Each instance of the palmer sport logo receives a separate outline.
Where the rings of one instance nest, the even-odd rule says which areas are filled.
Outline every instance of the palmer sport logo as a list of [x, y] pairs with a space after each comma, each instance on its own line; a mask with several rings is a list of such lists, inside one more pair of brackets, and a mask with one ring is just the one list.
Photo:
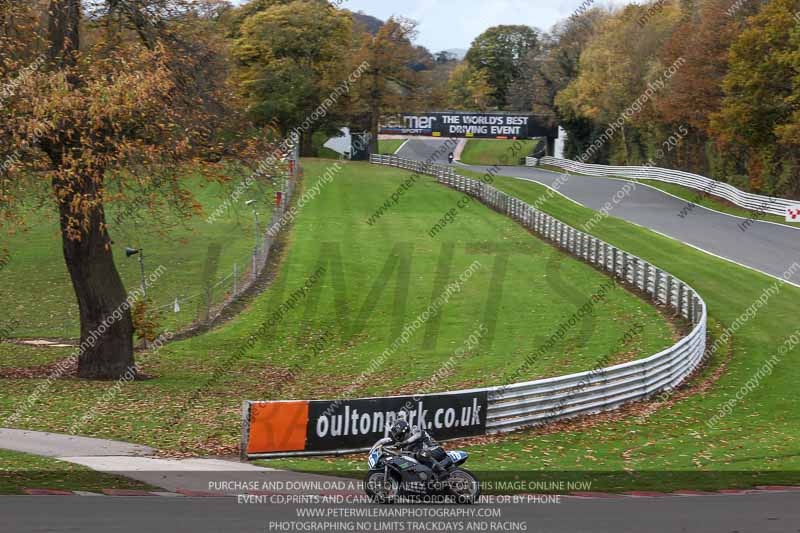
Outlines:
[[793, 222], [800, 222], [800, 205], [796, 206], [787, 208], [786, 221]]

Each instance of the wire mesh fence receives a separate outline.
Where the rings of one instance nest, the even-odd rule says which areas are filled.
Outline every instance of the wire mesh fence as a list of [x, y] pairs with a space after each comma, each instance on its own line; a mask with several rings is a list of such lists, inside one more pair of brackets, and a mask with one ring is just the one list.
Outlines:
[[[267, 267], [279, 229], [295, 193], [298, 177], [300, 173], [299, 158], [296, 150], [288, 157], [288, 171], [276, 193], [275, 202], [270, 218], [262, 228], [256, 213], [254, 245], [250, 254], [237, 258], [221, 277], [212, 274], [207, 277], [201, 289], [187, 295], [178, 294], [170, 295], [153, 291], [152, 299], [158, 303], [155, 309], [164, 319], [165, 325], [173, 326], [177, 329], [211, 324], [221, 316], [230, 305], [252, 288]], [[209, 260], [212, 253], [209, 247]], [[215, 267], [210, 271], [217, 272]]]

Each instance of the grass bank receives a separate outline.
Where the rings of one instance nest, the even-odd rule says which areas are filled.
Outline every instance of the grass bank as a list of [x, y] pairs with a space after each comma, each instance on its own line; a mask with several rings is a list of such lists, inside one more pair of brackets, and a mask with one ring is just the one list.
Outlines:
[[[590, 490], [660, 490], [750, 487], [761, 484], [800, 484], [800, 397], [796, 394], [800, 371], [800, 351], [792, 345], [791, 335], [800, 336], [797, 314], [800, 289], [784, 284], [757, 313], [732, 335], [730, 343], [712, 355], [704, 371], [691, 382], [688, 389], [644, 403], [617, 414], [599, 416], [554, 427], [522, 431], [497, 438], [477, 439], [460, 445], [472, 454], [468, 466], [485, 478], [533, 478], [545, 480], [580, 480], [590, 483]], [[593, 234], [680, 277], [698, 290], [708, 304], [712, 331], [718, 335], [733, 324], [776, 280], [709, 255], [648, 230], [610, 216], [594, 227]], [[548, 197], [541, 205], [544, 211], [577, 228], [593, 217], [595, 213], [558, 195], [549, 196], [547, 189], [539, 184], [498, 176], [495, 186], [530, 203]], [[324, 472], [338, 471], [352, 473], [366, 468], [363, 456], [337, 459], [273, 460], [262, 464]], [[774, 370], [752, 387], [744, 388], [774, 356], [780, 360]]]
[[[471, 347], [450, 372], [436, 382], [436, 391], [507, 382], [508, 377], [609, 279], [599, 272], [536, 239], [508, 219], [480, 205], [470, 206], [470, 216], [458, 217], [433, 239], [427, 232], [461, 196], [425, 178], [387, 214], [371, 227], [365, 221], [409, 176], [405, 171], [347, 162], [316, 199], [304, 206], [291, 232], [274, 283], [237, 318], [204, 335], [165, 346], [158, 354], [139, 354], [144, 372], [155, 379], [125, 384], [109, 397], [114, 384], [65, 379], [54, 381], [33, 407], [22, 412], [16, 427], [63, 432], [75, 427], [80, 434], [147, 444], [161, 449], [233, 454], [240, 437], [240, 406], [243, 399], [325, 398], [415, 392], [481, 327], [485, 328], [480, 345]], [[655, 308], [622, 289], [612, 290], [591, 315], [537, 360], [529, 379], [592, 369], [601, 361], [619, 362], [654, 353], [673, 343], [675, 332]], [[427, 321], [365, 382], [357, 378], [452, 282], [471, 270], [459, 291], [453, 294], [433, 319]], [[43, 381], [35, 379], [6, 379], [0, 390], [0, 415], [15, 412]], [[334, 163], [321, 160], [304, 162], [307, 188]], [[290, 306], [291, 294], [322, 267], [323, 272], [304, 296]], [[265, 328], [259, 328], [283, 306], [287, 311]], [[633, 325], [642, 330], [621, 343]], [[4, 357], [23, 358], [10, 347]]]
[[0, 495], [24, 494], [23, 490], [27, 488], [39, 489], [76, 490], [99, 492], [104, 489], [160, 490], [130, 479], [96, 472], [82, 466], [50, 458], [37, 456], [0, 449]]
[[[191, 323], [205, 314], [206, 287], [232, 275], [235, 262], [241, 274], [249, 269], [254, 241], [254, 206], [263, 229], [271, 214], [273, 193], [270, 186], [255, 185], [211, 224], [205, 219], [228, 199], [239, 180], [234, 180], [228, 184], [210, 183], [187, 169], [186, 182], [206, 214], [187, 220], [167, 212], [155, 220], [136, 206], [131, 210], [111, 204], [106, 211], [116, 264], [126, 287], [131, 290], [140, 286], [140, 269], [137, 256], [126, 258], [125, 247], [143, 248], [146, 276], [163, 267], [163, 273], [148, 291], [148, 295], [161, 310], [163, 327], [173, 330]], [[73, 339], [79, 336], [78, 308], [63, 257], [56, 212], [48, 206], [32, 214], [28, 228], [2, 242], [10, 251], [10, 261], [0, 272], [0, 307], [7, 311], [0, 321], [0, 327], [15, 319], [19, 324], [3, 336], [14, 338], [50, 338]], [[224, 294], [232, 290], [232, 282], [224, 282], [211, 290], [212, 301], [221, 301]], [[181, 298], [180, 311], [176, 313], [172, 304], [176, 298]], [[243, 205], [247, 199], [259, 199], [253, 207]]]
[[385, 140], [379, 140], [379, 154], [392, 155], [407, 141], [404, 139], [387, 139]]
[[[467, 142], [460, 159], [462, 163], [472, 165], [518, 165], [519, 161], [529, 155], [539, 141], [535, 140], [522, 140], [518, 141], [510, 140], [480, 139], [472, 139]], [[522, 147], [516, 156], [518, 160], [509, 160], [508, 158], [510, 147], [516, 142], [521, 143]]]

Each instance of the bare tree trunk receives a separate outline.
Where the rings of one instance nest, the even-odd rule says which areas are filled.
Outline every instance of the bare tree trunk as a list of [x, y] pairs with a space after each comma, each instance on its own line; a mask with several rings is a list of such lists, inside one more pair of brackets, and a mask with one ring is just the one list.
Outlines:
[[91, 379], [118, 379], [130, 371], [135, 375], [133, 351], [133, 326], [130, 308], [124, 286], [114, 263], [109, 236], [105, 229], [105, 216], [103, 207], [100, 203], [85, 215], [86, 228], [77, 239], [74, 234], [76, 218], [83, 222], [70, 205], [75, 194], [67, 191], [80, 190], [80, 195], [94, 197], [97, 192], [91, 178], [85, 177], [65, 183], [55, 179], [54, 186], [60, 199], [59, 206], [63, 253], [79, 307], [82, 350], [79, 355], [78, 372], [80, 377]]
[[630, 165], [630, 157], [626, 132], [624, 125], [621, 129], [622, 140], [623, 144], [625, 161], [624, 164], [626, 165]]
[[371, 106], [369, 129], [369, 155], [375, 154], [379, 153], [379, 136], [380, 105], [376, 101], [376, 105]]
[[77, 58], [77, 54], [80, 48], [80, 34], [81, 4], [80, 0], [50, 0], [48, 29], [49, 43], [49, 57], [51, 64], [54, 68], [62, 68], [74, 66]]
[[[53, 185], [59, 208], [63, 252], [79, 307], [82, 351], [79, 356], [79, 376], [92, 379], [118, 379], [134, 368], [133, 347], [133, 324], [130, 309], [126, 301], [126, 291], [114, 263], [101, 195], [103, 170], [76, 167], [65, 161], [65, 154], [70, 154], [69, 161], [79, 161], [82, 155], [81, 139], [70, 135], [68, 125], [61, 124], [59, 136], [42, 141], [42, 145], [57, 170]], [[49, 0], [49, 56], [52, 69], [72, 69], [77, 63], [80, 42], [81, 0]], [[74, 74], [68, 78], [74, 88], [81, 82]]]
[[314, 131], [310, 130], [302, 134], [301, 139], [300, 155], [304, 157], [313, 157], [315, 156], [313, 148], [313, 139]]
[[10, 37], [11, 21], [11, 14], [9, 13], [10, 7], [10, 0], [0, 0], [0, 38], [6, 37]]

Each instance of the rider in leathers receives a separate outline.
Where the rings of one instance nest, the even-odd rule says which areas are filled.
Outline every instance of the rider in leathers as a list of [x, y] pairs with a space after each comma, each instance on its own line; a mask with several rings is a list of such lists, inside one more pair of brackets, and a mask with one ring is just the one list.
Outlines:
[[389, 436], [394, 440], [395, 446], [404, 451], [411, 452], [420, 463], [430, 467], [439, 480], [444, 481], [449, 475], [448, 471], [444, 468], [434, 456], [444, 455], [444, 451], [430, 436], [425, 430], [417, 426], [412, 429], [405, 420], [399, 420], [392, 427], [389, 432]]

